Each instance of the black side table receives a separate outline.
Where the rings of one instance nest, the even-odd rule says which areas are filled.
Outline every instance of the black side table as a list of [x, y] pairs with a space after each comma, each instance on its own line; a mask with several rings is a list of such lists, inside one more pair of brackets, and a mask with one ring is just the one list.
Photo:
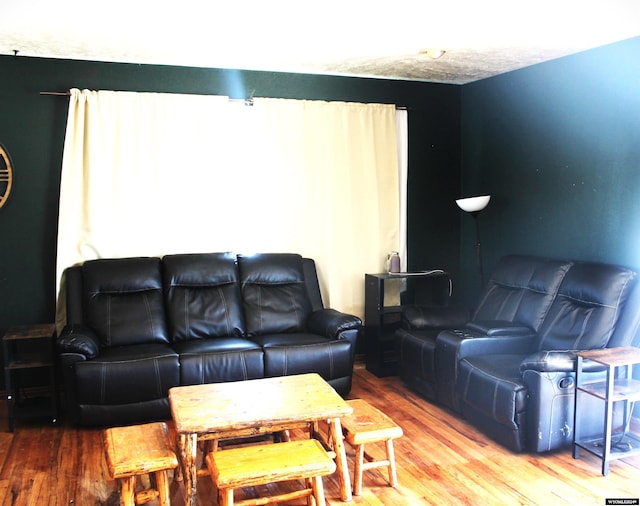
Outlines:
[[441, 269], [421, 272], [387, 273], [365, 274], [365, 303], [364, 314], [365, 318], [364, 333], [365, 340], [366, 366], [367, 370], [380, 377], [388, 376], [397, 374], [397, 359], [395, 347], [395, 331], [399, 328], [401, 320], [402, 304], [394, 304], [388, 305], [385, 299], [385, 293], [395, 282], [396, 290], [404, 279], [413, 286], [408, 287], [414, 302], [444, 305], [451, 293], [451, 283], [449, 274]]
[[[13, 326], [9, 329], [3, 337], [3, 346], [5, 385], [7, 393], [8, 427], [11, 433], [14, 429], [14, 420], [18, 418], [49, 417], [54, 424], [57, 420], [58, 412], [54, 351], [55, 324], [40, 324], [36, 325]], [[42, 385], [46, 391], [46, 395], [28, 399], [20, 394], [20, 377], [24, 371], [46, 370], [48, 378], [48, 384]]]

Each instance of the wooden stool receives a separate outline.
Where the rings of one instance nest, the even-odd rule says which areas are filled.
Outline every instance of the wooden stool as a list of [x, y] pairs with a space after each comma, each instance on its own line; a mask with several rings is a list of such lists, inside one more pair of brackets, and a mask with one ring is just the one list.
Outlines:
[[309, 505], [314, 497], [316, 506], [325, 506], [325, 500], [322, 476], [333, 473], [337, 467], [318, 441], [310, 439], [269, 444], [255, 445], [207, 453], [206, 462], [213, 481], [218, 490], [220, 506], [234, 506], [234, 500], [234, 489], [292, 480], [305, 479], [305, 489], [263, 498], [240, 500], [235, 505], [241, 506], [260, 505], [306, 497]]
[[[160, 506], [170, 506], [170, 498], [167, 471], [176, 468], [178, 464], [176, 455], [169, 440], [167, 427], [164, 421], [140, 425], [109, 428], [104, 431], [104, 437], [107, 463], [111, 477], [117, 481], [120, 489], [121, 505], [126, 506], [133, 506], [137, 504], [144, 504], [157, 498]], [[154, 473], [157, 489], [148, 489], [135, 493], [136, 477], [141, 475]]]
[[[353, 495], [360, 495], [362, 489], [363, 471], [371, 468], [388, 467], [389, 484], [393, 487], [397, 487], [397, 478], [393, 443], [393, 439], [403, 435], [402, 428], [397, 425], [386, 415], [362, 399], [346, 401], [353, 409], [353, 413], [341, 419], [344, 434], [348, 443], [354, 447], [356, 451], [354, 473]], [[365, 443], [384, 441], [386, 448], [386, 460], [377, 461], [365, 452]]]

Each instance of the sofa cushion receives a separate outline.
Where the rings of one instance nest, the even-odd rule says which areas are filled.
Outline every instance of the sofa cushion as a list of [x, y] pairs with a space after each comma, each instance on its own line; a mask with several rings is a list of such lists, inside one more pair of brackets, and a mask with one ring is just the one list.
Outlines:
[[179, 353], [181, 368], [180, 373], [181, 385], [189, 385], [255, 379], [264, 377], [264, 361], [262, 347], [246, 339], [233, 337], [223, 337], [221, 338], [199, 339], [174, 343], [173, 348]]
[[94, 329], [100, 340], [101, 347], [105, 347], [153, 343], [169, 343], [165, 320], [160, 262], [159, 258], [127, 258], [125, 259], [103, 259], [88, 261], [83, 264], [85, 324]]
[[238, 256], [238, 263], [247, 335], [253, 336], [274, 333], [305, 331], [306, 321], [312, 310], [304, 280], [302, 257], [296, 254], [276, 254], [261, 254], [246, 256]]
[[245, 333], [245, 327], [240, 296], [239, 281], [235, 255], [231, 253], [214, 253], [210, 254], [190, 254], [168, 255], [163, 258], [163, 279], [165, 290], [167, 318], [172, 342], [212, 337], [231, 336], [240, 337]]
[[539, 339], [538, 350], [560, 350], [593, 349], [605, 347], [609, 341], [635, 281], [635, 273], [629, 269], [612, 265], [596, 263], [575, 263], [565, 277], [547, 317], [539, 331]]
[[180, 368], [178, 354], [167, 344], [141, 344], [103, 349], [98, 357], [91, 360], [75, 363], [77, 403], [82, 404], [95, 404], [114, 405], [140, 402], [168, 397], [168, 389], [179, 385], [179, 374]]
[[336, 378], [350, 376], [352, 372], [352, 353], [350, 340], [334, 340], [302, 332], [266, 335], [254, 339], [264, 347], [265, 377], [270, 377], [301, 374], [313, 372], [317, 373], [327, 381]]

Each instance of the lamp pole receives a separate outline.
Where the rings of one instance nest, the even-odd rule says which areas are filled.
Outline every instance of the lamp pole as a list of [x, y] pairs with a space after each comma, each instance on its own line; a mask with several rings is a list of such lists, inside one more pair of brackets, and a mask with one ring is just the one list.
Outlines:
[[490, 199], [490, 195], [482, 195], [484, 196], [471, 197], [455, 200], [458, 207], [464, 211], [469, 213], [474, 219], [476, 231], [476, 247], [477, 265], [480, 276], [481, 288], [484, 287], [484, 275], [482, 258], [480, 234], [478, 219], [480, 213], [488, 204]]
[[475, 223], [476, 233], [476, 248], [477, 264], [478, 270], [480, 275], [481, 287], [484, 287], [484, 273], [483, 266], [481, 245], [480, 232], [478, 218], [480, 211], [474, 211], [470, 213], [473, 218]]

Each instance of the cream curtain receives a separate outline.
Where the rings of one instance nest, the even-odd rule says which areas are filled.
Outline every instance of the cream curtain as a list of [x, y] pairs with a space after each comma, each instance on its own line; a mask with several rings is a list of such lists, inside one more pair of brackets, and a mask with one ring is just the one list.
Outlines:
[[72, 90], [64, 151], [60, 200], [57, 271], [59, 280], [65, 267], [88, 259], [193, 252], [232, 251], [238, 253], [263, 252], [295, 252], [316, 259], [325, 305], [362, 316], [364, 273], [382, 271], [387, 252], [401, 248], [399, 163], [395, 106], [389, 105], [256, 98], [252, 107], [215, 96]]

